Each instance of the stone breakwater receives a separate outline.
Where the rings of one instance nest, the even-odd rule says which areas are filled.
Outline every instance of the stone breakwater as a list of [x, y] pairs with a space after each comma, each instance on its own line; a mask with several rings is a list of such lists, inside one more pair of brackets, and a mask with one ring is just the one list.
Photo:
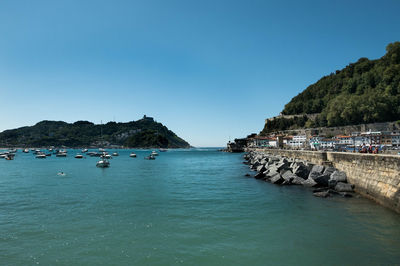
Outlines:
[[260, 152], [250, 152], [244, 155], [245, 162], [244, 163], [249, 165], [250, 169], [256, 171], [255, 178], [260, 179], [279, 185], [301, 185], [306, 187], [313, 188], [313, 195], [319, 197], [327, 197], [335, 195], [338, 195], [346, 197], [352, 197], [355, 185], [348, 183], [348, 182], [346, 173], [335, 168], [329, 165], [323, 165], [315, 164], [311, 162], [303, 160], [285, 157], [283, 156]]
[[321, 165], [327, 163], [341, 171], [346, 173], [348, 182], [355, 185], [355, 192], [375, 201], [382, 205], [400, 213], [400, 156], [396, 155], [381, 155], [353, 153], [309, 151], [274, 149], [265, 150], [261, 149], [249, 150], [253, 152], [268, 153], [271, 155], [297, 159]]

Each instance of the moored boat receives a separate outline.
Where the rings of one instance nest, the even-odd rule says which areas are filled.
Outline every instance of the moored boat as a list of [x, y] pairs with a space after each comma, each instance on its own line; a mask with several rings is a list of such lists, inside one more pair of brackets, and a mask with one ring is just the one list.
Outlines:
[[46, 159], [47, 158], [46, 154], [42, 153], [38, 153], [37, 155], [36, 153], [36, 158], [41, 159]]
[[156, 159], [154, 155], [150, 154], [150, 155], [145, 157], [146, 160], [155, 160]]
[[82, 157], [84, 156], [80, 154], [76, 154], [75, 157], [75, 158], [80, 159], [84, 158]]
[[6, 154], [4, 158], [7, 160], [13, 160], [15, 156], [15, 154], [13, 153], [10, 153]]
[[154, 156], [158, 156], [158, 153], [156, 151], [152, 151], [151, 155]]
[[102, 159], [98, 161], [96, 165], [98, 167], [102, 168], [106, 168], [110, 166], [110, 162], [105, 158], [104, 157], [103, 155], [101, 158]]
[[116, 152], [112, 153], [112, 156], [118, 156], [120, 155]]

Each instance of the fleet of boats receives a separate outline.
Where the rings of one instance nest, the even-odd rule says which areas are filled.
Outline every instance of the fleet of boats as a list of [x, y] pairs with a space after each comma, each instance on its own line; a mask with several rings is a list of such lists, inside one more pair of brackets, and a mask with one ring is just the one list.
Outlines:
[[[109, 160], [113, 158], [112, 156], [119, 156], [118, 152], [113, 152], [111, 156], [104, 148], [99, 148], [98, 151], [90, 151], [86, 148], [81, 150], [81, 153], [75, 154], [74, 158], [79, 159], [87, 158], [83, 155], [85, 154], [91, 157], [100, 157], [100, 159], [96, 164], [97, 167], [104, 168], [110, 167], [110, 162]], [[21, 151], [24, 153], [28, 153], [31, 151], [35, 156], [35, 158], [41, 159], [45, 159], [53, 154], [57, 157], [67, 157], [68, 150], [64, 149], [55, 149], [51, 148], [46, 151], [44, 150], [31, 148], [31, 149], [26, 148]], [[7, 160], [13, 160], [18, 150], [16, 149], [10, 149], [4, 152], [0, 152], [0, 158], [3, 158]], [[149, 160], [155, 160], [159, 154], [154, 150], [148, 155], [143, 158]], [[130, 157], [135, 158], [137, 157], [137, 154], [132, 151], [129, 155]], [[160, 148], [158, 152], [165, 152], [168, 150]]]

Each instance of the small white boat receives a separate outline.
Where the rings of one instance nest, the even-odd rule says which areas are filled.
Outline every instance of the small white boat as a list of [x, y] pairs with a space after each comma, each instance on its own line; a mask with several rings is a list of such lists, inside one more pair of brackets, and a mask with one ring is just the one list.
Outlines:
[[152, 151], [151, 155], [154, 156], [158, 156], [159, 155], [156, 151]]
[[27, 148], [22, 151], [25, 153], [29, 153], [29, 148], [28, 150]]
[[47, 158], [46, 154], [42, 153], [38, 153], [36, 156], [36, 158], [41, 159], [46, 159]]
[[15, 153], [14, 155], [14, 153], [11, 153], [7, 154], [4, 158], [7, 160], [14, 160]]
[[159, 152], [167, 152], [168, 150], [169, 149], [161, 148], [160, 147]]
[[60, 152], [56, 154], [56, 157], [65, 157], [68, 155], [66, 153]]
[[86, 149], [82, 149], [81, 152], [84, 153], [88, 152], [88, 149], [84, 148]]
[[96, 166], [102, 168], [106, 168], [110, 166], [110, 162], [105, 158], [104, 159], [102, 155], [102, 159], [97, 162]]
[[112, 156], [118, 156], [120, 155], [116, 152], [112, 153]]
[[132, 152], [129, 156], [132, 157], [137, 157], [137, 155], [136, 154]]
[[108, 154], [103, 155], [104, 157], [104, 158], [108, 159], [112, 159], [112, 156]]
[[99, 152], [103, 152], [107, 151], [103, 148], [99, 148], [99, 150], [98, 148]]
[[80, 154], [76, 154], [75, 157], [75, 158], [80, 159], [84, 158], [82, 157], [84, 156]]

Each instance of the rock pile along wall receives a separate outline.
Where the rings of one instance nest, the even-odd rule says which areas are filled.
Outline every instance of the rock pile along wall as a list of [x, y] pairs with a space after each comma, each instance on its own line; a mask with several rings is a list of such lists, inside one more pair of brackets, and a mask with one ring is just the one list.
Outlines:
[[350, 183], [355, 185], [355, 191], [368, 198], [372, 199], [385, 206], [400, 213], [400, 156], [392, 155], [380, 155], [351, 153], [329, 152], [297, 151], [295, 150], [277, 150], [271, 149], [267, 151], [273, 154], [310, 161], [315, 164], [323, 164], [330, 161], [334, 167], [346, 173]]

